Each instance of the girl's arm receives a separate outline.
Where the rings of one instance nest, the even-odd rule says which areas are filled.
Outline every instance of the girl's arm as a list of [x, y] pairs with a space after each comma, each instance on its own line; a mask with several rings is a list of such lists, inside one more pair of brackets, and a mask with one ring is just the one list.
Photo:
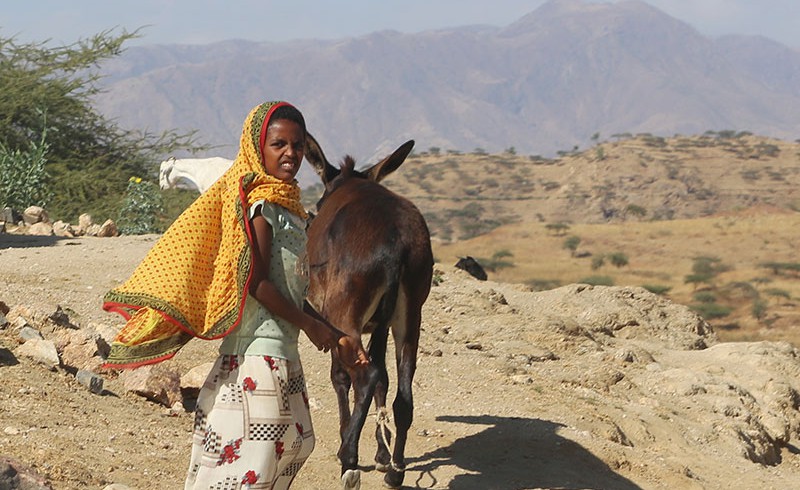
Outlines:
[[272, 239], [273, 235], [271, 225], [259, 211], [252, 219], [254, 259], [252, 276], [249, 293], [272, 313], [291, 323], [304, 331], [317, 349], [326, 352], [336, 346], [345, 363], [352, 365], [368, 364], [368, 357], [363, 347], [352, 349], [352, 342], [348, 342], [345, 335], [328, 324], [306, 313], [283, 295], [268, 278], [271, 257]]

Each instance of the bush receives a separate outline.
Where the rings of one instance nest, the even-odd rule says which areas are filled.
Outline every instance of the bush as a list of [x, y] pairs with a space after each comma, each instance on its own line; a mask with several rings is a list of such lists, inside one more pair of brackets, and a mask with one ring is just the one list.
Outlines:
[[591, 263], [591, 268], [592, 270], [596, 270], [602, 267], [605, 263], [605, 256], [601, 254], [593, 256]]
[[578, 282], [596, 286], [613, 286], [614, 284], [613, 278], [609, 276], [590, 276], [582, 279]]
[[752, 316], [758, 320], [762, 320], [766, 316], [767, 310], [767, 302], [762, 299], [758, 299], [753, 302], [751, 309]]
[[563, 248], [568, 249], [573, 257], [578, 247], [581, 242], [581, 238], [577, 236], [573, 235], [565, 239], [563, 243]]
[[478, 262], [483, 265], [484, 268], [493, 272], [503, 268], [509, 268], [515, 266], [511, 260], [505, 260], [513, 257], [513, 253], [506, 249], [495, 251], [491, 258], [477, 258]]
[[[137, 130], [126, 130], [97, 112], [92, 105], [100, 89], [96, 82], [102, 77], [97, 71], [103, 62], [120, 54], [124, 43], [138, 34], [123, 32], [119, 36], [105, 32], [70, 45], [54, 46], [48, 43], [19, 43], [13, 38], [0, 37], [0, 142], [7, 157], [0, 172], [5, 181], [21, 178], [30, 189], [38, 188], [44, 194], [27, 196], [42, 205], [45, 200], [51, 218], [72, 221], [85, 212], [96, 217], [111, 217], [118, 211], [126, 193], [127, 180], [133, 175], [156, 176], [155, 163], [178, 150], [200, 150], [206, 148], [194, 144], [194, 132], [182, 135], [167, 131], [159, 135]], [[36, 175], [24, 175], [32, 170]], [[29, 202], [15, 204], [22, 207]], [[40, 141], [32, 146], [30, 141]]]
[[731, 313], [733, 308], [715, 303], [700, 303], [696, 304], [690, 305], [690, 309], [694, 311], [705, 319], [709, 320], [726, 317]]
[[562, 222], [558, 222], [556, 223], [550, 223], [544, 226], [546, 229], [556, 235], [564, 235], [570, 228], [569, 224]]
[[51, 196], [47, 183], [47, 173], [45, 168], [48, 145], [45, 139], [47, 131], [43, 131], [40, 142], [31, 142], [27, 151], [17, 149], [13, 151], [0, 142], [0, 207], [10, 207], [15, 210], [22, 211], [32, 205], [46, 207]]
[[646, 285], [642, 285], [643, 288], [654, 294], [663, 295], [667, 294], [672, 288], [670, 286], [662, 285], [648, 284], [644, 284]]
[[561, 286], [561, 282], [557, 280], [553, 279], [531, 279], [524, 282], [525, 284], [529, 286], [536, 291], [542, 291], [547, 290], [554, 289]]
[[713, 292], [707, 291], [701, 291], [694, 294], [693, 297], [694, 300], [701, 303], [714, 303], [716, 300], [716, 296]]
[[137, 177], [131, 177], [129, 182], [125, 198], [119, 212], [118, 227], [122, 234], [134, 235], [152, 233], [160, 233], [162, 230], [159, 225], [160, 218], [164, 211], [161, 196], [158, 188], [155, 183], [145, 181]]
[[628, 265], [629, 261], [627, 255], [621, 252], [616, 252], [609, 254], [608, 258], [611, 264], [619, 268]]
[[639, 217], [643, 217], [648, 213], [644, 207], [634, 204], [628, 204], [625, 209], [626, 214], [629, 214], [633, 216]]

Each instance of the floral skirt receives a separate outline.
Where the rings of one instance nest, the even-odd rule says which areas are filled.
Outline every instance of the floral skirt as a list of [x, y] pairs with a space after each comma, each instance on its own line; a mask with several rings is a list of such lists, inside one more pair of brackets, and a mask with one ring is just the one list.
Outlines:
[[185, 484], [187, 490], [287, 489], [314, 448], [314, 436], [310, 416], [305, 382], [300, 362], [265, 356], [221, 355], [217, 360], [200, 392], [196, 409], [190, 466]]

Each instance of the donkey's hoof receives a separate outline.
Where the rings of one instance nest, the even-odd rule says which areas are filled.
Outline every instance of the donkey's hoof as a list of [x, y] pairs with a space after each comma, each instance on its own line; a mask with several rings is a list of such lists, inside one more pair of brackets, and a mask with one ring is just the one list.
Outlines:
[[393, 469], [391, 469], [384, 475], [384, 482], [385, 486], [389, 488], [396, 489], [401, 488], [403, 482], [405, 471], [400, 472]]
[[376, 471], [380, 472], [385, 473], [390, 469], [391, 465], [387, 463], [383, 463], [379, 462], [376, 461], [375, 466]]
[[341, 478], [343, 486], [343, 490], [359, 490], [361, 486], [360, 475], [360, 470], [347, 469], [343, 474]]

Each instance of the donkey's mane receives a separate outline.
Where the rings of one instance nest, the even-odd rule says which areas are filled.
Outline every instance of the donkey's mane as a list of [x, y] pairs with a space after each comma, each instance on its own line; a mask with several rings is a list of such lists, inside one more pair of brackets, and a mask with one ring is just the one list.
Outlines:
[[352, 174], [354, 170], [355, 166], [355, 160], [351, 155], [346, 155], [342, 161], [340, 168], [341, 172], [341, 176], [344, 178], [349, 178]]

